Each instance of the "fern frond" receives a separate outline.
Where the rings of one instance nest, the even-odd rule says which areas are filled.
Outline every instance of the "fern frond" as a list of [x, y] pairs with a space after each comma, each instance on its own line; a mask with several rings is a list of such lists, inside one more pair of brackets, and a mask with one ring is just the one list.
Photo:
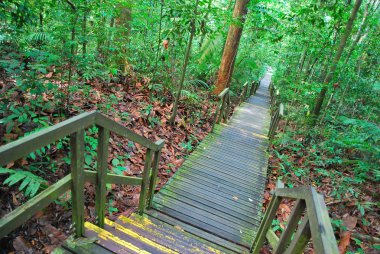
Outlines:
[[27, 196], [31, 197], [35, 196], [39, 189], [41, 184], [46, 181], [42, 178], [30, 172], [21, 170], [17, 170], [2, 168], [0, 168], [0, 174], [9, 174], [9, 177], [2, 183], [5, 185], [12, 186], [16, 184], [21, 182], [19, 189], [20, 191], [24, 191], [25, 196]]

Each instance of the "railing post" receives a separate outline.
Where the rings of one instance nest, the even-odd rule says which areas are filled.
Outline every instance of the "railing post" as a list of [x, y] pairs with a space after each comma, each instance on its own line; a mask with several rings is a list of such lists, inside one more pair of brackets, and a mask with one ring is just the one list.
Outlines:
[[72, 189], [72, 220], [75, 227], [75, 237], [81, 237], [84, 233], [84, 130], [82, 129], [75, 133], [70, 136], [71, 158]]
[[[299, 254], [303, 253], [303, 251], [309, 240], [311, 238], [310, 223], [307, 215], [305, 215], [298, 229], [295, 233], [294, 237], [288, 248], [287, 248], [285, 253], [288, 254]], [[285, 252], [280, 252], [283, 253]]]
[[226, 123], [228, 120], [230, 109], [230, 95], [229, 91], [228, 91], [225, 96], [226, 96], [225, 115], [224, 113], [223, 123]]
[[220, 112], [217, 122], [219, 124], [223, 118], [225, 113], [224, 110], [226, 102], [226, 95], [224, 95], [222, 101]]
[[266, 235], [267, 232], [270, 227], [278, 209], [282, 198], [277, 196], [278, 195], [274, 194], [270, 203], [268, 209], [263, 218], [260, 224], [257, 234], [251, 247], [250, 250], [252, 253], [256, 254], [260, 253], [260, 250], [264, 242]]
[[138, 206], [139, 214], [141, 215], [143, 214], [145, 210], [147, 193], [147, 189], [149, 182], [149, 177], [151, 169], [152, 150], [148, 148], [147, 149], [146, 156], [143, 173], [141, 188], [139, 202], [139, 208]]
[[212, 133], [214, 130], [214, 128], [217, 122], [218, 116], [218, 112], [220, 115], [219, 111], [221, 110], [221, 102], [220, 100], [216, 108], [213, 121], [211, 131]]
[[282, 103], [281, 103], [278, 108], [275, 112], [272, 117], [268, 134], [269, 140], [272, 140], [274, 136], [278, 126], [278, 124], [280, 120], [283, 116], [284, 112], [284, 107]]
[[298, 225], [298, 223], [302, 216], [302, 213], [305, 211], [306, 205], [305, 201], [301, 199], [298, 199], [289, 218], [286, 229], [285, 230], [282, 234], [280, 238], [277, 246], [275, 250], [274, 251], [275, 254], [279, 254], [284, 252], [282, 251], [285, 250], [289, 244], [292, 235]]
[[[154, 193], [157, 181], [158, 175], [159, 162], [160, 160], [162, 148], [160, 148], [160, 149], [154, 152], [154, 156], [153, 163], [152, 171], [150, 179], [149, 189], [148, 202], [148, 209], [151, 209], [153, 200]], [[163, 144], [164, 142], [162, 139], [161, 143]]]
[[102, 228], [104, 228], [105, 207], [106, 199], [106, 179], [108, 167], [108, 148], [110, 133], [108, 129], [98, 126], [99, 132], [98, 140], [97, 161], [97, 180], [96, 189], [95, 204], [95, 208], [97, 219], [97, 225]]

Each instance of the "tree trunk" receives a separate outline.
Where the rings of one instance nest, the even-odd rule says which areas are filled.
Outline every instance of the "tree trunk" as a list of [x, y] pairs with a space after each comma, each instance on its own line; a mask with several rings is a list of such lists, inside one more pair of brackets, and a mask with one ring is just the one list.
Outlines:
[[191, 30], [189, 39], [185, 56], [180, 82], [176, 96], [173, 108], [173, 111], [169, 121], [170, 124], [173, 124], [175, 120], [175, 117], [177, 113], [178, 105], [182, 89], [183, 89], [184, 81], [187, 67], [189, 60], [191, 49], [193, 38], [196, 30], [195, 27], [195, 20], [197, 15], [197, 11], [199, 0], [196, 0], [194, 11], [194, 15], [191, 21]]
[[322, 89], [316, 101], [316, 104], [313, 113], [313, 119], [312, 124], [315, 125], [317, 119], [320, 114], [320, 113], [323, 103], [327, 90], [329, 84], [332, 80], [338, 63], [340, 59], [346, 44], [348, 38], [351, 33], [354, 21], [355, 21], [357, 14], [362, 2], [362, 0], [356, 0], [355, 4], [352, 11], [349, 19], [346, 25], [345, 33], [344, 33], [342, 37], [334, 58], [329, 70], [329, 71], [324, 80], [323, 84], [324, 84]]
[[223, 88], [229, 87], [230, 83], [236, 56], [238, 51], [239, 42], [242, 34], [243, 26], [247, 12], [247, 7], [249, 0], [236, 0], [233, 15], [234, 22], [230, 25], [226, 41], [223, 52], [222, 58], [216, 83], [216, 87], [213, 94], [218, 94], [225, 89]]
[[132, 17], [132, 9], [124, 4], [119, 4], [118, 7], [120, 11], [119, 15], [116, 19], [116, 25], [119, 29], [118, 36], [117, 40], [121, 46], [121, 53], [117, 63], [118, 63], [119, 69], [123, 71], [124, 75], [130, 72], [130, 66], [128, 62], [127, 55], [127, 45], [129, 44], [130, 38], [131, 25]]
[[369, 10], [373, 8], [374, 7], [373, 12], [374, 11], [376, 11], [379, 6], [378, 4], [376, 7], [375, 6], [376, 0], [373, 0], [373, 1], [366, 4], [364, 13], [361, 24], [360, 25], [355, 37], [354, 41], [351, 46], [348, 52], [345, 62], [346, 65], [348, 62], [355, 48], [361, 37], [363, 32], [365, 29], [367, 25], [367, 21], [369, 14]]

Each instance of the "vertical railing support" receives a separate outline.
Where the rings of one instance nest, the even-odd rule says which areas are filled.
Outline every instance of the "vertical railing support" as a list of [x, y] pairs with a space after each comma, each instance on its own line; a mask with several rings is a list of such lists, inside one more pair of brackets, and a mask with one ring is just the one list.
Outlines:
[[223, 123], [227, 123], [230, 112], [231, 105], [229, 104], [231, 104], [230, 99], [230, 94], [228, 91], [225, 96], [226, 96], [226, 102], [225, 106], [224, 113]]
[[97, 225], [102, 228], [104, 228], [105, 209], [106, 197], [106, 179], [108, 167], [108, 147], [110, 134], [109, 130], [102, 127], [98, 127], [99, 129], [97, 157], [97, 180], [96, 189], [95, 204], [95, 208], [97, 219]]
[[76, 237], [81, 237], [84, 233], [84, 130], [82, 129], [75, 133], [70, 136], [71, 158], [72, 189], [72, 208], [73, 210], [72, 215], [72, 219], [75, 229], [75, 233]]
[[154, 157], [153, 162], [152, 171], [150, 179], [149, 187], [148, 204], [147, 208], [150, 209], [151, 209], [153, 200], [154, 192], [156, 187], [158, 175], [158, 171], [160, 158], [161, 157], [162, 146], [164, 145], [164, 140], [159, 140], [159, 141], [155, 143], [158, 144], [161, 148], [158, 150], [154, 152]]
[[249, 94], [250, 94], [250, 96], [254, 95], [256, 90], [255, 85], [256, 87], [256, 81], [252, 81]]
[[257, 234], [251, 247], [250, 250], [252, 253], [256, 254], [260, 253], [261, 248], [264, 242], [266, 235], [266, 233], [270, 227], [278, 209], [282, 198], [275, 195], [274, 195], [269, 205], [268, 210], [265, 214], [259, 227]]
[[217, 121], [218, 125], [224, 117], [224, 113], [225, 113], [224, 111], [226, 102], [227, 102], [225, 94], [222, 99], [222, 102], [219, 116]]
[[139, 201], [139, 205], [138, 210], [140, 215], [142, 215], [144, 213], [146, 205], [147, 189], [147, 188], [149, 184], [149, 178], [151, 170], [152, 154], [152, 150], [148, 148], [147, 149], [145, 163], [143, 173], [141, 188]]

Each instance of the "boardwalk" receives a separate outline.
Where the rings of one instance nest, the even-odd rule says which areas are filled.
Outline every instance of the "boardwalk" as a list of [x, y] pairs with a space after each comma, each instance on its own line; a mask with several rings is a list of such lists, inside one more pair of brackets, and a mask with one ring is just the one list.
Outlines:
[[[89, 250], [95, 253], [241, 253], [247, 253], [257, 231], [261, 217], [260, 213], [265, 185], [268, 158], [267, 153], [268, 141], [267, 136], [270, 120], [268, 87], [271, 77], [268, 73], [263, 80], [256, 94], [243, 103], [234, 113], [228, 124], [223, 124], [215, 128], [214, 132], [208, 135], [163, 188], [153, 198], [153, 209], [147, 210], [144, 216], [133, 214], [128, 218], [122, 215], [115, 221], [105, 220], [105, 229], [100, 228], [86, 221], [86, 237], [98, 237], [97, 243], [89, 246]], [[82, 251], [81, 247], [72, 248], [66, 245], [64, 250], [76, 253]]]
[[267, 134], [270, 120], [269, 111], [269, 95], [268, 91], [271, 75], [267, 74], [262, 81], [257, 93], [239, 107], [228, 124], [223, 124], [215, 129], [214, 133], [208, 135], [204, 140], [190, 156], [176, 173], [154, 198], [153, 207], [157, 212], [150, 212], [151, 217], [155, 217], [170, 224], [186, 226], [195, 231], [199, 230], [205, 233], [203, 238], [211, 242], [227, 247], [226, 241], [230, 241], [237, 245], [247, 247], [251, 244], [259, 224], [263, 193], [265, 187], [268, 156], [266, 151], [268, 146]]

